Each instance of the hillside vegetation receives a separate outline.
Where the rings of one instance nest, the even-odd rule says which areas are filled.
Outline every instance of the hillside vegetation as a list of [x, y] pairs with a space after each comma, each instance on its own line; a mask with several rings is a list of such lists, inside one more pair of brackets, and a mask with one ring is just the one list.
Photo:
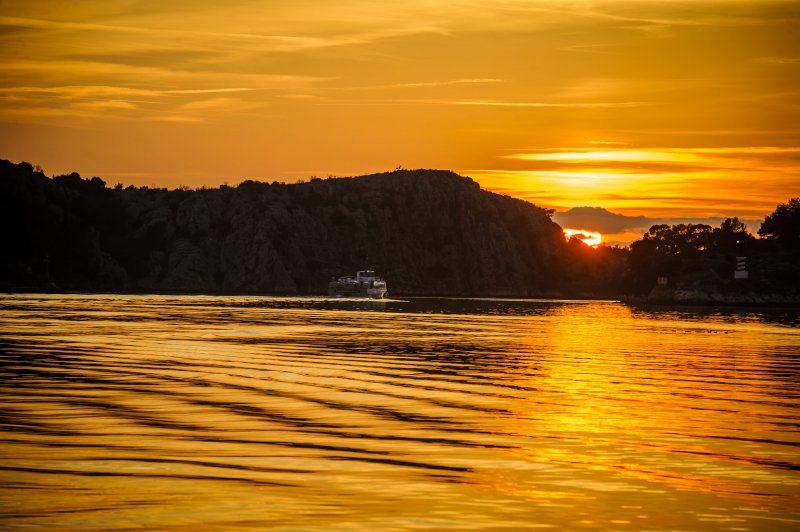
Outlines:
[[524, 201], [484, 191], [472, 180], [447, 171], [403, 170], [354, 178], [317, 179], [299, 184], [244, 182], [237, 186], [195, 190], [109, 187], [99, 178], [83, 179], [76, 173], [49, 178], [26, 163], [0, 162], [0, 215], [5, 249], [0, 270], [0, 281], [6, 285], [61, 289], [284, 293], [323, 293], [331, 277], [354, 272], [369, 265], [388, 279], [393, 293], [472, 295], [556, 295], [574, 290], [566, 270], [568, 249], [559, 226], [550, 220], [549, 212]]
[[[108, 187], [100, 178], [83, 179], [76, 173], [49, 178], [29, 164], [0, 161], [0, 234], [3, 240], [0, 286], [9, 289], [60, 290], [215, 292], [282, 294], [324, 294], [329, 279], [371, 266], [387, 279], [391, 293], [424, 295], [617, 297], [629, 295], [632, 301], [749, 303], [800, 303], [800, 198], [780, 205], [766, 218], [756, 239], [735, 217], [716, 228], [701, 224], [655, 225], [628, 249], [603, 246], [593, 250], [575, 238], [565, 241], [561, 228], [550, 219], [551, 212], [521, 200], [483, 190], [474, 181], [445, 170], [403, 170], [351, 178], [313, 179], [309, 182], [292, 184], [245, 181], [237, 186], [200, 190]], [[738, 256], [747, 256], [748, 280], [733, 279]], [[668, 284], [657, 287], [659, 277]]]

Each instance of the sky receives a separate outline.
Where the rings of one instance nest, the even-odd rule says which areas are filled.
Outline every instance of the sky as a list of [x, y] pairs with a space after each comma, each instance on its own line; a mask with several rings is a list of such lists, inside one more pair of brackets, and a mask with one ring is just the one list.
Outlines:
[[631, 1], [413, 0], [391, 4], [364, 0], [216, 1], [202, 0], [0, 1], [0, 157], [40, 165], [49, 174], [75, 171], [116, 183], [166, 187], [235, 184], [245, 179], [295, 181], [315, 176], [347, 176], [391, 170], [397, 167], [450, 169], [473, 178], [484, 187], [560, 211], [591, 205], [634, 220], [718, 219], [736, 215], [752, 224], [800, 191], [800, 3], [792, 1]]

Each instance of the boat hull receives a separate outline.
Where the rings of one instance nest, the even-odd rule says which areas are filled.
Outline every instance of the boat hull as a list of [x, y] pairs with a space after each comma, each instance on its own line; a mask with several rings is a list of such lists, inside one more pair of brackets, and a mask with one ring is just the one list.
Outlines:
[[362, 286], [355, 284], [332, 282], [329, 285], [328, 295], [332, 297], [347, 297], [362, 298], [381, 299], [385, 297], [387, 291], [386, 288], [370, 287], [367, 284]]
[[357, 272], [356, 277], [346, 276], [332, 279], [328, 287], [329, 296], [334, 297], [346, 297], [363, 298], [380, 299], [384, 298], [387, 292], [387, 285], [385, 281], [376, 275], [373, 270], [364, 270]]

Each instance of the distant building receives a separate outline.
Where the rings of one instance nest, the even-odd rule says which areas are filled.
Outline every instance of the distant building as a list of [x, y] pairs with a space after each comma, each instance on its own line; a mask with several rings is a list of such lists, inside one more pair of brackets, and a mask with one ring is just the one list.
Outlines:
[[734, 279], [748, 279], [748, 272], [746, 268], [746, 257], [736, 257], [737, 264], [736, 269], [734, 273]]
[[668, 284], [668, 277], [664, 276], [659, 276], [657, 279], [657, 286], [667, 286]]

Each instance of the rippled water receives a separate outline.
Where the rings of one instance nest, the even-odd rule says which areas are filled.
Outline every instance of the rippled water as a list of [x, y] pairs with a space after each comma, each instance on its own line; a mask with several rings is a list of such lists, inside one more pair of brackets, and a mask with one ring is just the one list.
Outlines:
[[86, 529], [307, 529], [325, 526], [376, 530], [413, 529], [790, 530], [800, 526], [800, 321], [796, 312], [644, 311], [609, 302], [412, 299], [391, 303], [248, 297], [27, 295], [0, 298], [0, 527]]

